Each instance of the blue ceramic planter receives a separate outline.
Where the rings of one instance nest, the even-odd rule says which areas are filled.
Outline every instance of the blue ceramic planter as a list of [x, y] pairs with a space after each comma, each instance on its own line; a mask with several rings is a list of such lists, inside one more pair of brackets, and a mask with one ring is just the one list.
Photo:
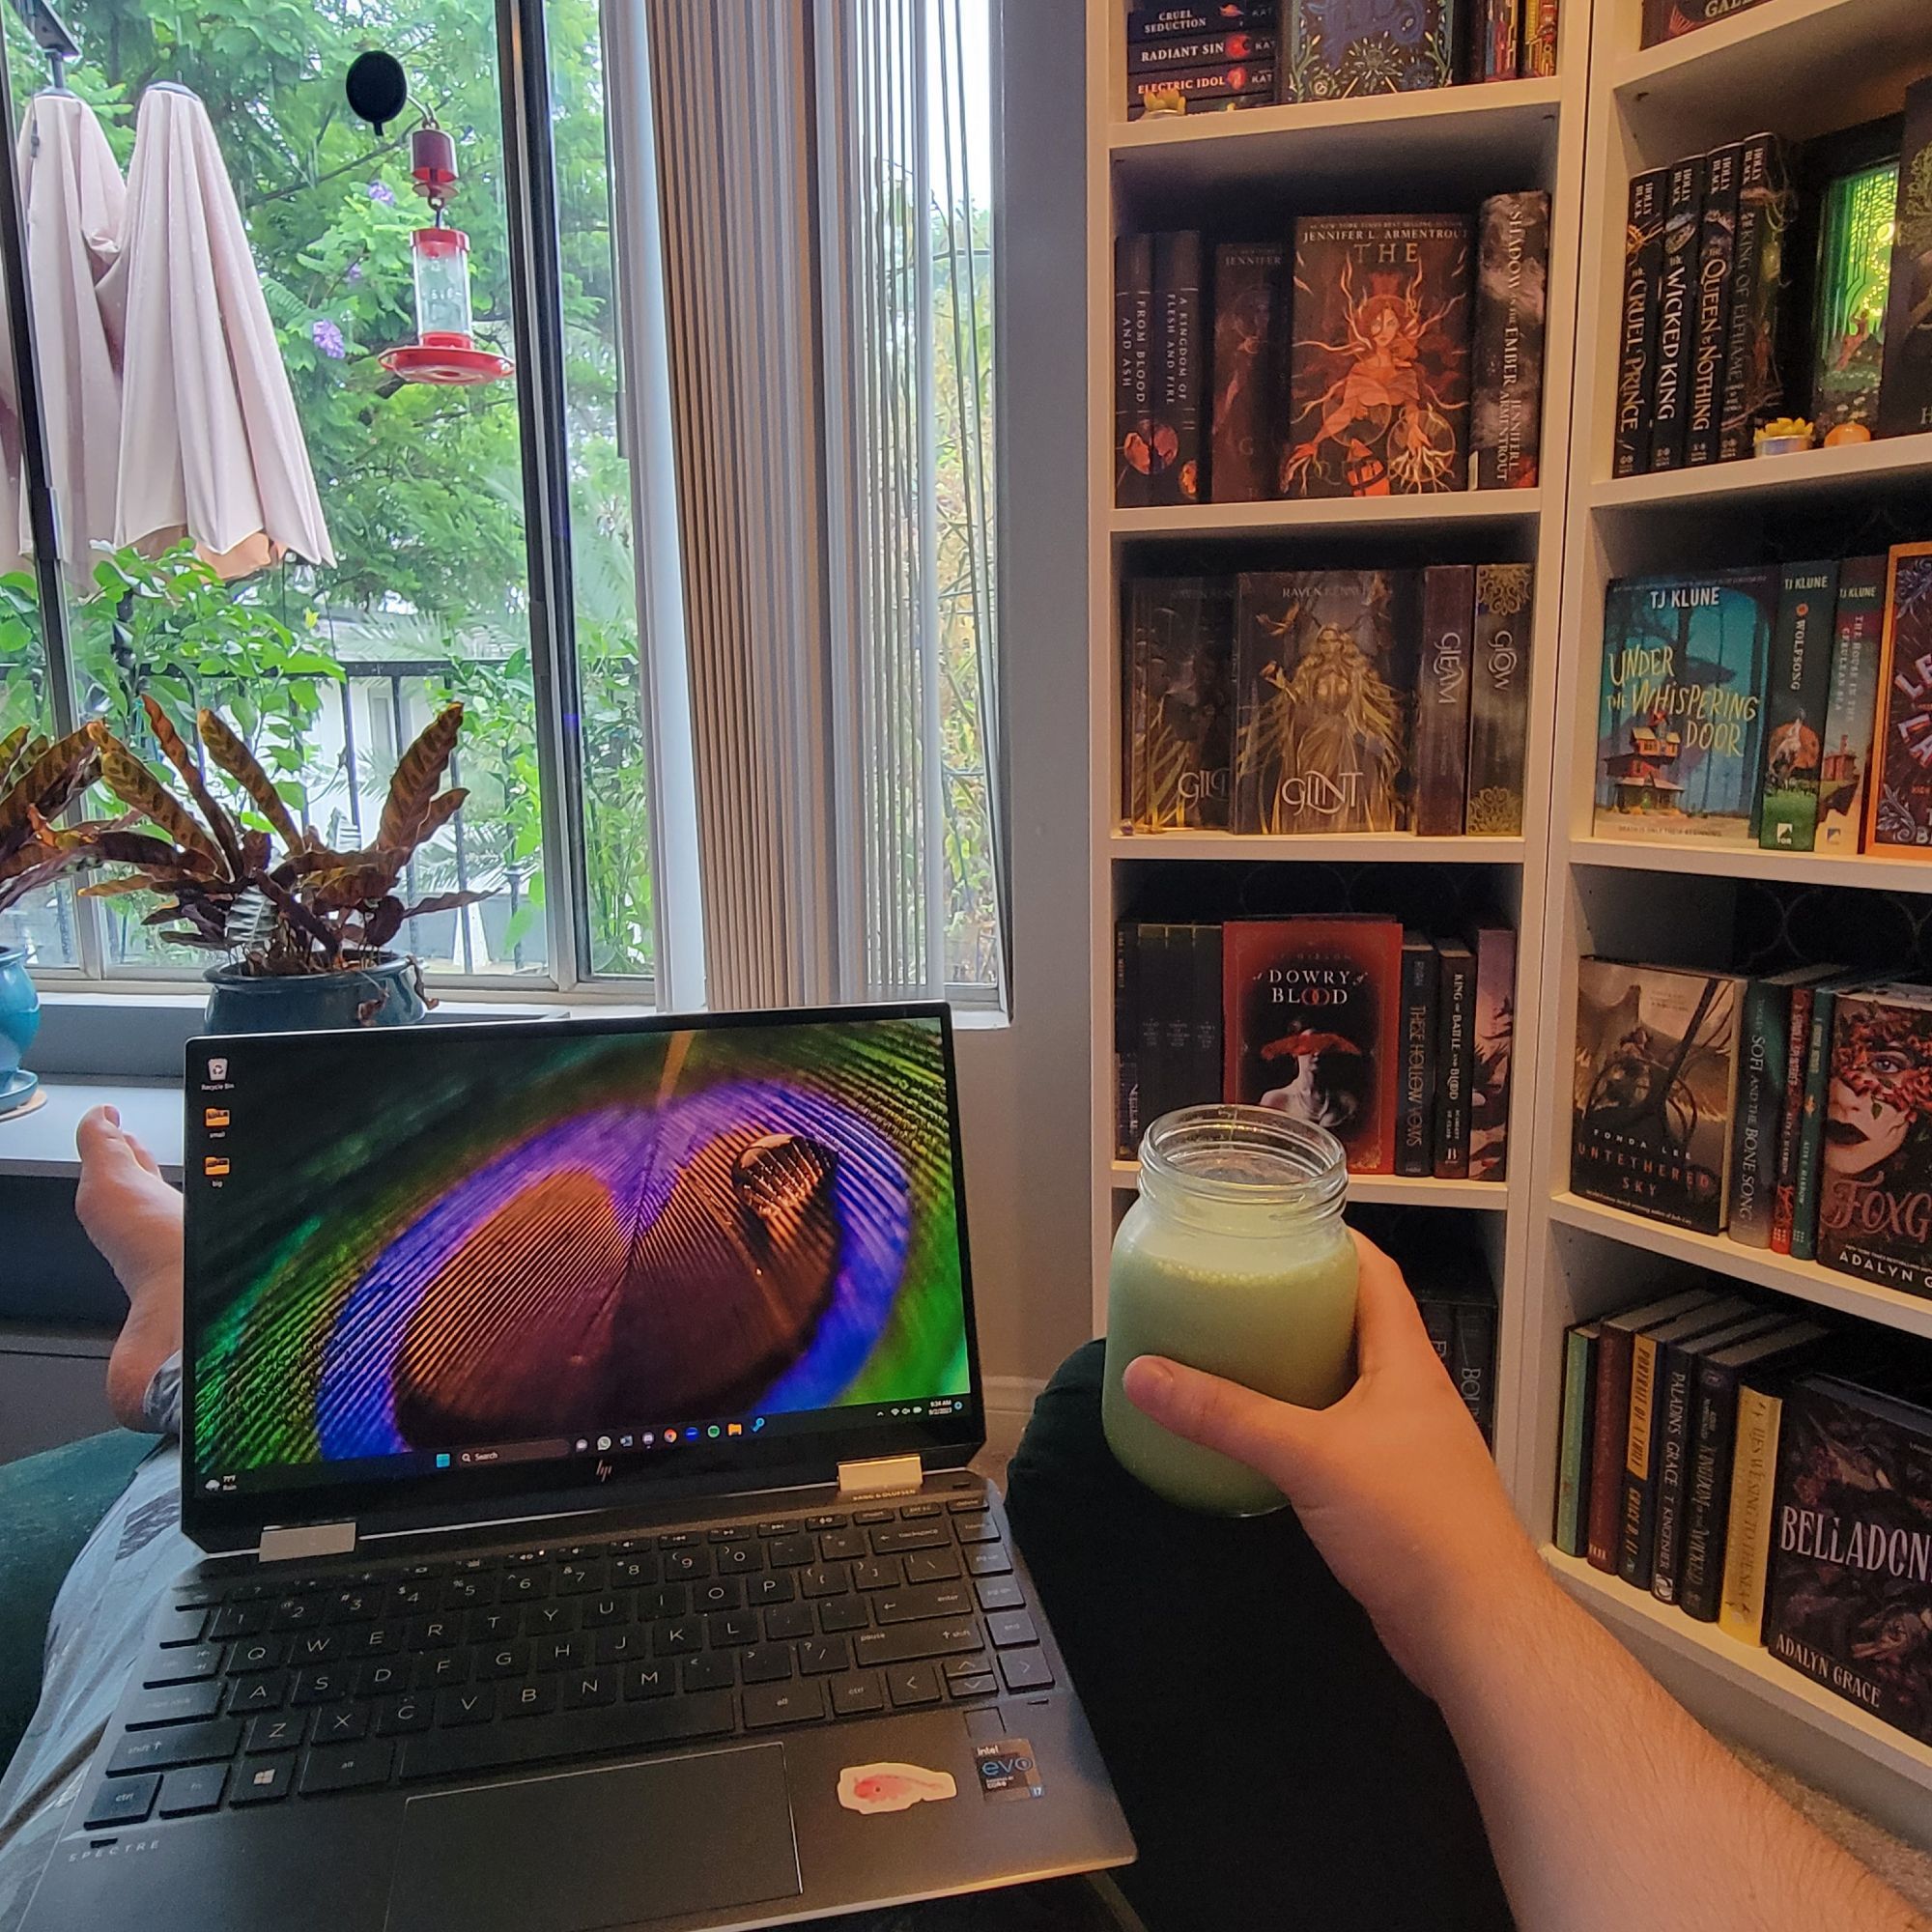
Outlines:
[[348, 1029], [415, 1025], [428, 1009], [416, 987], [414, 969], [406, 957], [336, 973], [275, 978], [247, 975], [231, 966], [210, 968], [204, 975], [211, 986], [206, 1017], [207, 1029], [214, 1035]]
[[26, 954], [22, 949], [0, 946], [0, 1112], [22, 1105], [35, 1092], [40, 1082], [20, 1065], [40, 1028], [40, 1005], [38, 993], [27, 970]]

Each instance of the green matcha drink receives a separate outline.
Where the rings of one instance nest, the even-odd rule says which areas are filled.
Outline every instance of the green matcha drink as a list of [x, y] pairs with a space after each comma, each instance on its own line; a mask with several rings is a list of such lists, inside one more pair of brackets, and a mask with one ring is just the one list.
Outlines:
[[1281, 1508], [1285, 1499], [1269, 1482], [1233, 1461], [1179, 1438], [1133, 1406], [1121, 1388], [1125, 1366], [1140, 1354], [1161, 1354], [1299, 1406], [1325, 1408], [1352, 1384], [1357, 1257], [1340, 1215], [1347, 1180], [1344, 1151], [1325, 1130], [1261, 1107], [1213, 1106], [1180, 1110], [1154, 1122], [1142, 1142], [1140, 1196], [1121, 1224], [1112, 1253], [1102, 1415], [1107, 1440], [1122, 1465], [1159, 1494], [1184, 1507], [1238, 1517]]

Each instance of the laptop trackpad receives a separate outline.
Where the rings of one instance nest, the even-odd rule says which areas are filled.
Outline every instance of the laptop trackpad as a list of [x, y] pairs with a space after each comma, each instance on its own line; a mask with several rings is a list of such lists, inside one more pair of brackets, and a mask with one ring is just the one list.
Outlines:
[[612, 1768], [546, 1775], [503, 1785], [411, 1799], [390, 1890], [387, 1932], [450, 1932], [450, 1927], [515, 1926], [522, 1932], [584, 1932], [639, 1920], [794, 1897], [802, 1890], [781, 1745], [769, 1744]]

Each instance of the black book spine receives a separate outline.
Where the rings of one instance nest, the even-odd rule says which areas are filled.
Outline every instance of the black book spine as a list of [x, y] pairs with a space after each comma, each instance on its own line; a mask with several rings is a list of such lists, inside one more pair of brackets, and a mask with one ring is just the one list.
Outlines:
[[1413, 831], [1424, 837], [1454, 837], [1464, 832], [1465, 788], [1472, 682], [1471, 631], [1474, 613], [1475, 567], [1467, 565], [1431, 565], [1423, 575], [1423, 638], [1417, 683], [1413, 758]]
[[1401, 1100], [1397, 1129], [1396, 1174], [1426, 1178], [1434, 1172], [1434, 1146], [1438, 964], [1435, 946], [1426, 939], [1406, 935], [1403, 954], [1401, 1030]]
[[1438, 1008], [1437, 1088], [1433, 1173], [1439, 1179], [1465, 1179], [1468, 1175], [1470, 1118], [1469, 1089], [1472, 1075], [1475, 987], [1475, 957], [1467, 946], [1449, 944], [1438, 948]]
[[1783, 1109], [1790, 1006], [1789, 987], [1759, 980], [1746, 987], [1739, 1037], [1741, 1053], [1728, 1236], [1740, 1244], [1761, 1248], [1770, 1246], [1780, 1121]]
[[1277, 51], [1276, 32], [1238, 27], [1208, 33], [1132, 42], [1128, 46], [1126, 71], [1135, 76], [1274, 59]]
[[1736, 254], [1742, 145], [1733, 145], [1711, 154], [1701, 215], [1696, 296], [1696, 332], [1691, 357], [1690, 400], [1686, 438], [1686, 467], [1706, 466], [1719, 460], [1726, 384], [1726, 365]]
[[1223, 35], [1241, 29], [1274, 30], [1277, 19], [1276, 0], [1197, 0], [1195, 4], [1136, 4], [1129, 7], [1126, 19], [1126, 36], [1129, 45], [1167, 40]]
[[1721, 1597], [1738, 1405], [1739, 1370], [1706, 1359], [1698, 1365], [1690, 1463], [1686, 1489], [1686, 1520], [1676, 1602], [1688, 1615], [1700, 1622], [1716, 1623]]
[[1171, 1064], [1164, 1018], [1172, 999], [1167, 924], [1143, 922], [1139, 927], [1140, 957], [1137, 1004], [1137, 1065], [1141, 1133], [1171, 1107]]
[[1120, 236], [1116, 244], [1116, 501], [1122, 507], [1144, 507], [1150, 502], [1148, 470], [1152, 391], [1153, 294], [1152, 236], [1144, 234]]
[[1201, 235], [1193, 231], [1176, 231], [1155, 236], [1154, 279], [1158, 327], [1153, 443], [1154, 456], [1152, 502], [1165, 505], [1202, 501], [1202, 393], [1204, 377]]
[[1459, 1304], [1455, 1311], [1455, 1349], [1451, 1366], [1458, 1390], [1477, 1423], [1486, 1442], [1493, 1442], [1493, 1403], [1496, 1340], [1496, 1312], [1492, 1304], [1470, 1301]]
[[1932, 431], [1932, 75], [1907, 90], [1896, 216], [1887, 308], [1883, 372], [1878, 408], [1877, 433], [1881, 438]]
[[1659, 1443], [1661, 1345], [1641, 1332], [1634, 1338], [1630, 1404], [1627, 1425], [1619, 1521], [1618, 1576], [1636, 1588], [1648, 1590], [1651, 1581], [1655, 1525], [1654, 1473]]
[[1189, 1104], [1209, 1104], [1222, 1098], [1223, 1069], [1222, 1008], [1223, 970], [1221, 926], [1203, 923], [1189, 927], [1191, 967], [1188, 1015], [1190, 1035]]
[[1725, 462], [1752, 456], [1756, 428], [1781, 411], [1783, 400], [1780, 348], [1784, 235], [1790, 219], [1791, 196], [1783, 143], [1774, 134], [1759, 134], [1744, 144], [1740, 172], [1736, 241], [1719, 457]]
[[1140, 1124], [1138, 1086], [1140, 926], [1134, 922], [1122, 922], [1117, 924], [1114, 974], [1114, 1039], [1117, 1068], [1116, 1096], [1116, 1155], [1123, 1160], [1137, 1156]]
[[1626, 235], [1625, 273], [1620, 323], [1613, 474], [1619, 479], [1644, 472], [1649, 467], [1652, 377], [1656, 360], [1664, 205], [1668, 171], [1657, 170], [1634, 177], [1631, 182]]
[[1690, 387], [1696, 321], [1695, 291], [1706, 157], [1696, 156], [1680, 161], [1668, 170], [1658, 301], [1657, 345], [1651, 391], [1649, 470], [1672, 470], [1683, 467], [1689, 424]]
[[1663, 1352], [1661, 1379], [1662, 1423], [1659, 1437], [1659, 1463], [1654, 1475], [1655, 1527], [1651, 1593], [1661, 1601], [1673, 1604], [1678, 1597], [1685, 1525], [1686, 1480], [1693, 1449], [1691, 1441], [1691, 1413], [1694, 1403], [1694, 1357], [1674, 1346]]

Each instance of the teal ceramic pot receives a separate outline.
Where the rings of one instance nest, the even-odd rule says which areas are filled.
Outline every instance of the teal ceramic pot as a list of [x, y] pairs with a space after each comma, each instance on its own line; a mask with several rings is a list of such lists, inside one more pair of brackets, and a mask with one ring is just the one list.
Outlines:
[[37, 1077], [20, 1065], [40, 1028], [40, 1005], [38, 992], [27, 970], [27, 955], [22, 949], [0, 946], [0, 1112], [17, 1107], [31, 1097], [39, 1084]]
[[417, 988], [414, 969], [406, 957], [335, 973], [276, 978], [248, 975], [230, 965], [209, 969], [204, 976], [211, 984], [205, 1022], [211, 1034], [241, 1034], [348, 1029], [415, 1025], [428, 1009]]

